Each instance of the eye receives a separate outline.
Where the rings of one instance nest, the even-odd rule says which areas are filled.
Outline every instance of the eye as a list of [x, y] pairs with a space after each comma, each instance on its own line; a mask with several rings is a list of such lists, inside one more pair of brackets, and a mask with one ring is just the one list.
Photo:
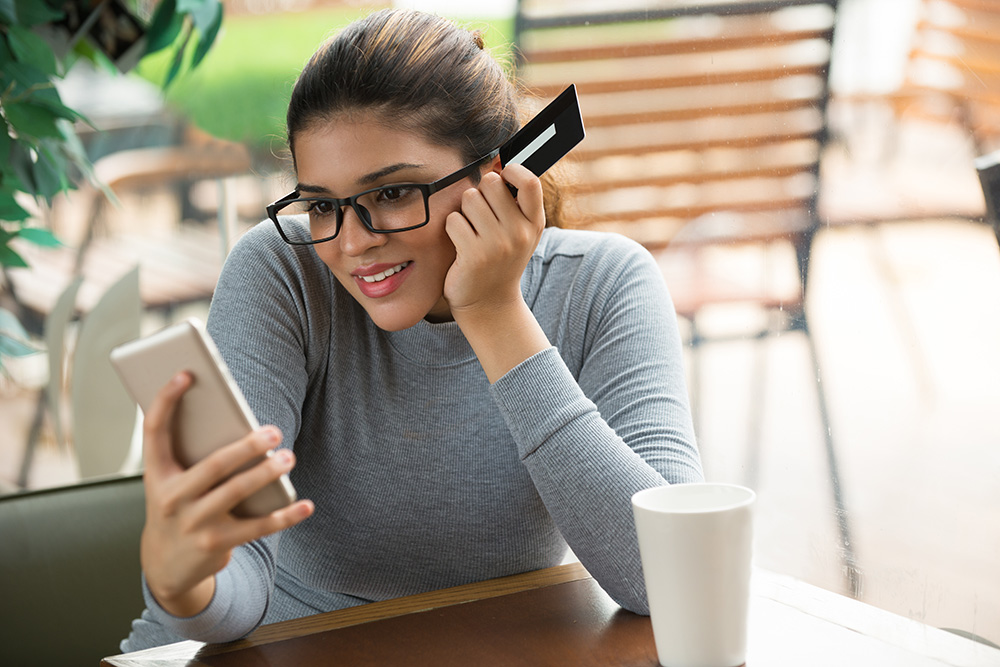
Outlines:
[[321, 216], [325, 216], [335, 212], [336, 206], [334, 202], [330, 200], [312, 200], [310, 201], [306, 210], [310, 215]]
[[401, 203], [413, 196], [417, 192], [417, 188], [410, 186], [388, 186], [378, 190], [376, 197], [376, 201], [381, 204], [386, 204]]

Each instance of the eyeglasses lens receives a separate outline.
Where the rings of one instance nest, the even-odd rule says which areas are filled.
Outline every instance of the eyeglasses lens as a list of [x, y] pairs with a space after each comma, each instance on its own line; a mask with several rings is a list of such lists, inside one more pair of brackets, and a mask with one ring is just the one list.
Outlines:
[[[405, 230], [425, 224], [427, 220], [426, 196], [421, 188], [412, 186], [386, 186], [357, 195], [354, 199], [354, 211], [370, 229], [389, 232]], [[330, 238], [337, 233], [338, 206], [333, 200], [313, 198], [290, 200], [277, 211], [282, 230], [293, 243], [306, 243]], [[347, 217], [350, 206], [343, 206], [340, 214]], [[298, 216], [307, 215], [306, 219], [289, 220], [286, 216]]]

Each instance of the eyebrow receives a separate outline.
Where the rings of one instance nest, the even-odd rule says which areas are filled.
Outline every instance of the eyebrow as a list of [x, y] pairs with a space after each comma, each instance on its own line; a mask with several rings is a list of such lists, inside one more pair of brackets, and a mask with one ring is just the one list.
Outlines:
[[[402, 170], [412, 168], [419, 168], [425, 165], [410, 163], [396, 163], [364, 175], [357, 180], [358, 184], [364, 186], [370, 185], [385, 177]], [[300, 182], [296, 185], [296, 189], [301, 192], [321, 193], [330, 192], [324, 187]]]

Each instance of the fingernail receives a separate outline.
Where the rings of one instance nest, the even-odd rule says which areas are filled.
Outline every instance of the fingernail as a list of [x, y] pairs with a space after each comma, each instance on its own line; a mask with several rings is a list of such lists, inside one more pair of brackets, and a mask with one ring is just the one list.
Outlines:
[[271, 444], [276, 445], [280, 444], [281, 440], [281, 435], [279, 431], [274, 428], [264, 428], [264, 434], [267, 439]]
[[280, 463], [284, 465], [290, 465], [293, 459], [292, 453], [286, 449], [282, 449], [275, 452], [275, 455]]

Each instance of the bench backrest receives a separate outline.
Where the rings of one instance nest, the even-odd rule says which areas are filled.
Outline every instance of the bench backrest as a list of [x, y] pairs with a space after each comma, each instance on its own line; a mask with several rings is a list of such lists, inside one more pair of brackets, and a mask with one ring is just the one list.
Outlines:
[[570, 199], [577, 207], [574, 226], [618, 230], [653, 248], [716, 237], [758, 240], [813, 231], [819, 223], [816, 213], [820, 156], [825, 139], [828, 80], [836, 1], [788, 0], [781, 2], [664, 2], [636, 11], [618, 10], [568, 15], [547, 11], [542, 0], [522, 1], [516, 26], [520, 79], [541, 98], [550, 98], [569, 83], [577, 83], [588, 137], [570, 155]]
[[897, 96], [897, 112], [915, 116], [961, 123], [966, 128], [979, 154], [1000, 149], [1000, 4], [994, 0], [924, 0], [907, 63], [906, 78], [901, 94]]
[[145, 517], [144, 491], [141, 476], [130, 476], [0, 497], [0, 652], [4, 664], [46, 666], [97, 665], [103, 657], [119, 653], [119, 641], [129, 634], [131, 620], [138, 617], [143, 608], [138, 544]]

